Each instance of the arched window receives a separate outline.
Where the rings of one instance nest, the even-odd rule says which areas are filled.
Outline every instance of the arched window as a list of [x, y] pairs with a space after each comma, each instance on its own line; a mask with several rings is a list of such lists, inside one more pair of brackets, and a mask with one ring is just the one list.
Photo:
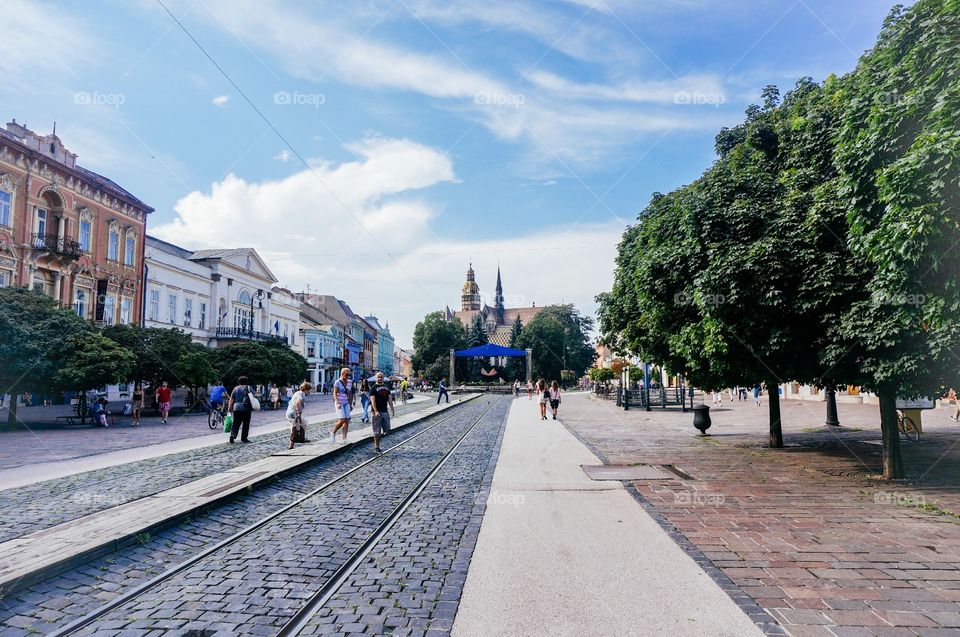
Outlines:
[[246, 289], [242, 289], [238, 297], [238, 303], [249, 306], [251, 303], [251, 295]]

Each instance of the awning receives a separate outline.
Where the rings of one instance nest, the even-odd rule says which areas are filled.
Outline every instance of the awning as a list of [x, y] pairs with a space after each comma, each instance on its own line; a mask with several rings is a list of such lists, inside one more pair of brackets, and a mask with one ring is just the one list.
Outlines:
[[528, 353], [524, 350], [513, 349], [490, 343], [468, 349], [455, 352], [455, 357], [525, 357]]

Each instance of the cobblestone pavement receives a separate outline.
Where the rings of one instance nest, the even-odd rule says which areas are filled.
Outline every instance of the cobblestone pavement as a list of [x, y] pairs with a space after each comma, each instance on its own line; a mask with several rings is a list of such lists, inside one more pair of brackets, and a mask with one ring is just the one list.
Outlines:
[[[202, 448], [97, 470], [11, 489], [0, 491], [0, 541], [4, 541], [171, 488], [265, 457], [287, 446], [289, 439], [287, 430], [251, 437], [251, 443], [229, 445], [224, 433], [224, 445]], [[334, 420], [327, 420], [309, 425], [309, 435], [314, 438], [328, 434]], [[397, 406], [397, 415], [413, 412], [432, 405], [430, 401]], [[360, 426], [355, 417], [353, 427]]]
[[[473, 431], [417, 500], [335, 595], [303, 631], [302, 635], [393, 635], [397, 637], [439, 637], [450, 634], [456, 614], [485, 509], [503, 432], [506, 413], [489, 421], [489, 425]], [[494, 502], [490, 506], [515, 506], [512, 502]]]
[[[108, 428], [89, 426], [68, 426], [51, 424], [57, 416], [71, 414], [70, 406], [35, 406], [19, 409], [18, 416], [25, 422], [25, 426], [12, 429], [0, 427], [0, 470], [36, 463], [51, 462], [157, 444], [209, 434], [206, 413], [173, 414], [165, 425], [149, 410], [145, 413], [140, 426], [133, 427], [129, 416], [115, 415], [115, 425]], [[312, 394], [307, 397], [305, 412], [308, 418], [333, 414], [332, 396]], [[284, 410], [264, 410], [253, 417], [254, 424], [284, 420]], [[6, 409], [0, 411], [0, 424], [6, 424]]]
[[695, 436], [690, 413], [622, 411], [605, 401], [584, 397], [565, 400], [560, 420], [608, 464], [672, 464], [694, 478], [633, 482], [642, 504], [653, 516], [683, 534], [677, 539], [715, 578], [731, 580], [740, 589], [730, 594], [742, 605], [759, 604], [793, 636], [854, 637], [960, 636], [960, 518], [950, 511], [960, 511], [960, 431], [943, 410], [924, 414], [924, 435], [919, 443], [902, 442], [909, 480], [891, 482], [880, 479], [881, 453], [877, 407], [840, 404], [841, 430], [823, 427], [824, 405], [783, 401], [785, 450], [766, 450], [766, 408], [756, 409], [746, 403], [712, 411], [714, 426], [709, 437]]
[[[160, 634], [171, 630], [179, 634], [194, 629], [215, 632], [220, 635], [271, 634], [347, 557], [474, 421], [489, 401], [497, 404], [483, 423], [499, 433], [509, 400], [481, 400], [464, 406], [451, 420], [358, 472], [260, 529], [188, 569], [148, 593], [114, 611], [80, 634]], [[103, 584], [89, 573], [61, 575], [60, 582], [76, 579], [79, 587]], [[34, 597], [21, 602], [37, 604], [45, 594], [41, 586], [29, 591]], [[24, 624], [24, 607], [7, 621], [13, 626]], [[108, 578], [122, 577], [111, 564], [101, 564]], [[215, 527], [206, 531], [220, 539], [227, 533]], [[300, 484], [297, 478], [284, 478], [280, 484]], [[115, 594], [99, 592], [92, 594], [97, 598]], [[122, 551], [111, 559], [128, 559]], [[67, 608], [71, 598], [68, 594], [62, 601]], [[34, 630], [44, 630], [44, 626], [33, 625]], [[130, 564], [118, 570], [130, 570]]]
[[[152, 537], [144, 537], [140, 543], [92, 561], [86, 565], [0, 599], [0, 633], [14, 636], [48, 632], [73, 620], [209, 546], [233, 534], [370, 457], [369, 448], [356, 448], [329, 458], [295, 474], [282, 478], [165, 530]], [[404, 441], [448, 414], [443, 414], [396, 431], [389, 438], [390, 446]], [[208, 610], [221, 607], [214, 603], [209, 608], [189, 593], [186, 606], [180, 608], [183, 618], [191, 621], [198, 620]], [[341, 517], [350, 535], [357, 531], [350, 525], [353, 517]], [[293, 546], [302, 551], [307, 544], [293, 537]], [[271, 581], [283, 579], [274, 572], [261, 574]], [[141, 625], [126, 628], [136, 634], [145, 634]], [[476, 407], [466, 406], [474, 419], [481, 413]], [[253, 559], [263, 553], [255, 546], [249, 557]], [[102, 623], [97, 628], [105, 630], [112, 624]], [[344, 497], [338, 508], [348, 504]], [[223, 595], [212, 595], [222, 601]], [[419, 441], [432, 435], [426, 433]], [[290, 599], [297, 598], [294, 590]]]

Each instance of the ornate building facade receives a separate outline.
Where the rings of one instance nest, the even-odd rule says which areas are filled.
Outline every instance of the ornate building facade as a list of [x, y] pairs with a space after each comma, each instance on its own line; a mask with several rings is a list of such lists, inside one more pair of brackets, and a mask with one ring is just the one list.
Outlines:
[[0, 130], [0, 286], [15, 285], [36, 289], [52, 297], [65, 307], [71, 307], [82, 317], [103, 325], [141, 322], [145, 225], [152, 208], [109, 179], [77, 165], [77, 155], [67, 150], [55, 133], [41, 136], [13, 120]]
[[535, 303], [528, 307], [506, 308], [500, 271], [498, 267], [494, 298], [492, 307], [484, 303], [471, 263], [468, 268], [465, 282], [462, 289], [460, 311], [451, 311], [449, 305], [445, 310], [445, 316], [448, 321], [459, 318], [464, 327], [469, 327], [477, 314], [481, 316], [489, 342], [504, 346], [509, 346], [511, 332], [514, 321], [519, 316], [524, 326], [544, 308], [538, 308]]

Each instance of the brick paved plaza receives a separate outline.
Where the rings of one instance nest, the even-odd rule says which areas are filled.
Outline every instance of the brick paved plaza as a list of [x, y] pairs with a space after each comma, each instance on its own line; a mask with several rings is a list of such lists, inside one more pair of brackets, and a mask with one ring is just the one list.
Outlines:
[[623, 411], [607, 401], [581, 397], [565, 402], [561, 421], [608, 464], [673, 464], [693, 480], [635, 481], [634, 486], [651, 514], [660, 515], [793, 636], [960, 636], [960, 519], [960, 429], [945, 410], [924, 413], [924, 433], [919, 443], [902, 442], [908, 479], [892, 482], [879, 479], [881, 455], [877, 409], [873, 406], [840, 404], [841, 429], [823, 428], [824, 404], [783, 401], [785, 449], [766, 450], [766, 405], [756, 409], [749, 401], [711, 410], [713, 426], [708, 437], [695, 436], [690, 413]]

